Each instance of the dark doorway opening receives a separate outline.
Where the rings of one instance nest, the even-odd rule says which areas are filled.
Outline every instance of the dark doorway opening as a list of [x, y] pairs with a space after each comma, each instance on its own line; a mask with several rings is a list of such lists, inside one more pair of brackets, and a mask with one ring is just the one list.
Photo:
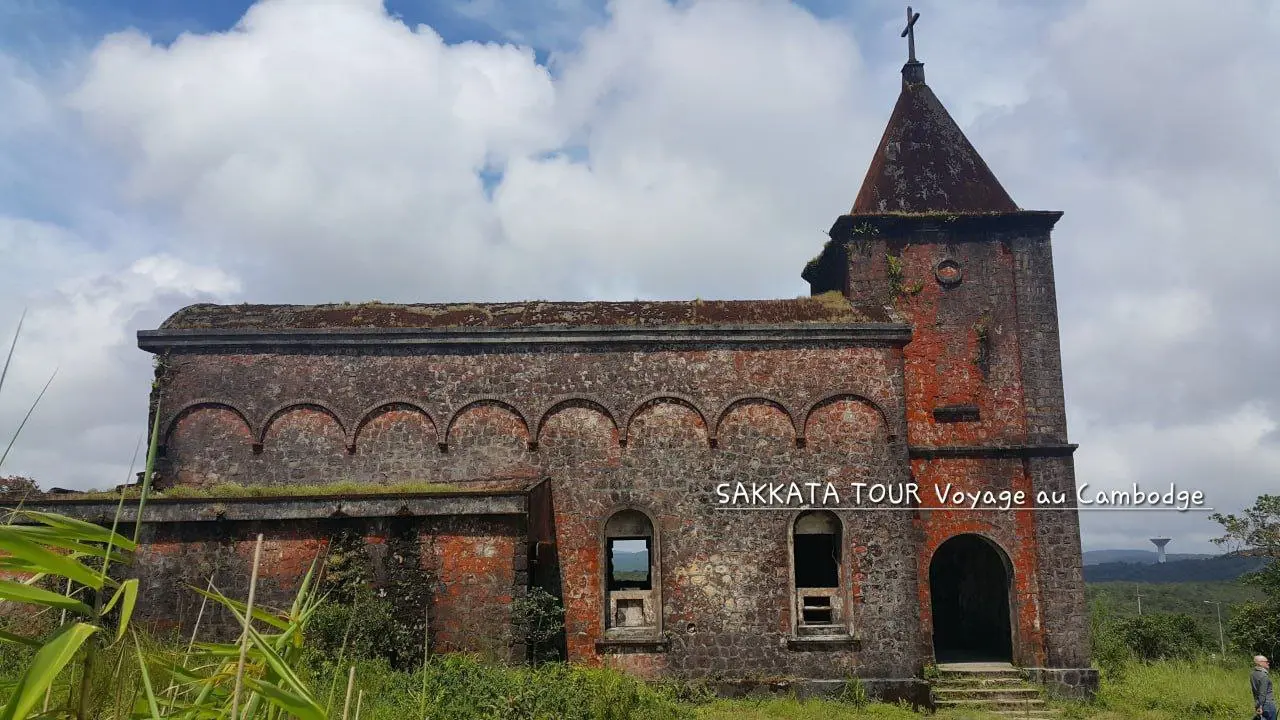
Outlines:
[[960, 535], [943, 543], [934, 554], [929, 571], [933, 627], [934, 654], [937, 662], [1010, 662], [1012, 657], [1009, 593], [1011, 583], [1010, 573], [1002, 552], [987, 540], [976, 535]]

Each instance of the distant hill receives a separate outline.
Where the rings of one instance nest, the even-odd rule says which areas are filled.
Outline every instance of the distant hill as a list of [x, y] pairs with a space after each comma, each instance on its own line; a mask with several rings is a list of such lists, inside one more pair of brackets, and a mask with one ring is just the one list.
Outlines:
[[1085, 581], [1089, 583], [1120, 582], [1166, 583], [1231, 581], [1246, 573], [1258, 570], [1266, 565], [1267, 559], [1263, 558], [1223, 555], [1204, 558], [1177, 560], [1170, 559], [1166, 563], [1110, 562], [1092, 565], [1086, 563], [1084, 570]]
[[[1155, 550], [1129, 549], [1102, 549], [1102, 550], [1083, 551], [1083, 561], [1085, 566], [1116, 562], [1127, 563], [1138, 563], [1155, 564], [1159, 558]], [[1207, 559], [1217, 556], [1212, 554], [1195, 554], [1167, 553], [1167, 561], [1201, 559]]]
[[616, 572], [645, 572], [648, 568], [648, 553], [642, 550], [637, 552], [614, 551], [613, 556], [613, 566]]

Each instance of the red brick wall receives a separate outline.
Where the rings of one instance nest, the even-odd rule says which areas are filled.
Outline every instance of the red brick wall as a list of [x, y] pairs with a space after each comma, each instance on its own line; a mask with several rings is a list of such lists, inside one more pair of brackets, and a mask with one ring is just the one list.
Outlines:
[[[921, 512], [920, 522], [924, 532], [924, 542], [920, 549], [919, 576], [919, 595], [922, 635], [928, 641], [933, 631], [929, 576], [929, 565], [935, 551], [947, 540], [963, 534], [981, 535], [999, 546], [1011, 564], [1013, 592], [1011, 607], [1015, 627], [1014, 662], [1028, 667], [1041, 666], [1045, 660], [1039, 599], [1037, 545], [1035, 534], [1034, 513], [1007, 513], [952, 511]], [[915, 460], [912, 464], [916, 480], [924, 490], [921, 497], [923, 507], [941, 507], [932, 488], [950, 483], [957, 490], [1022, 490], [1030, 493], [1030, 483], [1019, 460], [996, 461], [963, 459]]]
[[[926, 218], [915, 221], [904, 220], [892, 229], [862, 233], [850, 241], [846, 289], [854, 302], [887, 301], [913, 326], [913, 339], [903, 350], [907, 437], [911, 448], [971, 448], [976, 458], [912, 460], [912, 473], [928, 505], [936, 484], [968, 489], [1021, 489], [1033, 500], [1037, 491], [1059, 491], [1075, 497], [1071, 457], [981, 458], [983, 447], [1061, 445], [1067, 443], [1050, 242], [1047, 232], [948, 230], [944, 219]], [[934, 551], [945, 540], [961, 533], [980, 533], [999, 545], [1012, 563], [1015, 591], [1016, 659], [1025, 664], [1077, 667], [1088, 665], [1088, 643], [1077, 517], [1073, 512], [925, 512], [917, 522], [925, 537], [918, 549], [921, 642], [930, 647], [929, 565]], [[933, 413], [940, 407], [974, 405], [978, 420], [940, 421]], [[944, 285], [934, 273], [944, 260], [958, 264], [962, 275], [959, 283]], [[890, 255], [900, 267], [900, 277], [890, 278]]]
[[[904, 287], [920, 291], [901, 295], [896, 306], [914, 325], [913, 341], [905, 348], [908, 436], [912, 446], [976, 446], [1025, 443], [1024, 405], [1016, 329], [1013, 254], [1000, 242], [986, 242], [949, 246], [937, 244], [912, 244], [900, 250]], [[1044, 662], [1037, 578], [1037, 555], [1033, 512], [922, 512], [921, 523], [926, 537], [919, 558], [922, 634], [928, 639], [932, 631], [928, 569], [934, 552], [946, 540], [964, 533], [980, 534], [998, 544], [1012, 563], [1014, 588], [1015, 662], [1034, 667]], [[1034, 491], [1020, 461], [981, 459], [913, 460], [913, 474], [922, 489], [922, 505], [939, 507], [934, 488], [950, 485], [961, 490], [1021, 490], [1033, 497]], [[980, 415], [976, 422], [938, 422], [932, 411], [951, 405], [975, 405]], [[964, 273], [960, 286], [947, 288], [933, 278], [935, 266], [947, 259], [958, 262]]]
[[[256, 600], [261, 606], [287, 610], [312, 562], [325, 555], [331, 540], [343, 531], [360, 533], [371, 562], [375, 584], [385, 584], [396, 570], [394, 559], [387, 556], [390, 538], [411, 537], [419, 544], [420, 568], [431, 587], [429, 613], [434, 650], [471, 650], [505, 657], [513, 639], [510, 627], [510, 603], [525, 587], [525, 525], [522, 518], [475, 517], [357, 520], [159, 524], [144, 528], [144, 544], [131, 571], [141, 578], [141, 595], [147, 602], [138, 609], [140, 620], [187, 635], [192, 631], [202, 599], [187, 586], [206, 588], [212, 574], [215, 587], [226, 595], [243, 600], [247, 595], [257, 533], [264, 536]], [[201, 637], [233, 637], [238, 630], [234, 617], [211, 604], [201, 624]]]
[[526, 581], [516, 562], [526, 551], [525, 539], [511, 533], [507, 523], [472, 519], [453, 518], [443, 521], [430, 536], [423, 538], [429, 550], [423, 559], [425, 568], [434, 578], [430, 604], [434, 648], [442, 652], [464, 650], [478, 651], [500, 658], [517, 640], [510, 635], [510, 605], [517, 593], [523, 591]]

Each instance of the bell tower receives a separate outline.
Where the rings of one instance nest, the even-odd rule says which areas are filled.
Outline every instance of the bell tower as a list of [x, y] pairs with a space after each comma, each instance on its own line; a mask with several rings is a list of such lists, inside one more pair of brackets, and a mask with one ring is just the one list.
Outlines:
[[909, 59], [903, 67], [901, 91], [850, 212], [836, 219], [824, 250], [802, 272], [814, 295], [838, 290], [856, 304], [885, 305], [914, 328], [911, 342], [903, 349], [903, 372], [912, 473], [924, 498], [933, 498], [934, 485], [970, 490], [1024, 490], [1032, 500], [1039, 490], [1066, 494], [1054, 511], [922, 511], [917, 518], [925, 538], [919, 559], [924, 642], [928, 643], [934, 614], [928, 591], [930, 562], [941, 543], [965, 533], [990, 539], [1009, 559], [1012, 661], [1028, 668], [1089, 668], [1087, 626], [1072, 452], [1067, 436], [1050, 232], [1063, 213], [1020, 210], [925, 81], [924, 64], [915, 58], [914, 25], [919, 16], [908, 11]]

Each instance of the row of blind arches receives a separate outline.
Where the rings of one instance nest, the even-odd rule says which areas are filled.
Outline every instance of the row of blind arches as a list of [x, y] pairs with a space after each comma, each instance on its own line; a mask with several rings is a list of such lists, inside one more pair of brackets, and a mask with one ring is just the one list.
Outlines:
[[456, 410], [448, 412], [437, 409], [430, 412], [423, 405], [404, 399], [387, 400], [366, 409], [354, 418], [346, 417], [330, 406], [317, 400], [299, 400], [276, 407], [253, 422], [249, 413], [227, 401], [207, 398], [186, 403], [170, 413], [162, 424], [161, 447], [165, 448], [179, 423], [192, 414], [207, 410], [220, 409], [233, 413], [244, 424], [256, 451], [262, 447], [272, 426], [291, 411], [304, 410], [320, 412], [332, 419], [344, 439], [349, 451], [354, 449], [361, 431], [369, 422], [388, 411], [405, 410], [418, 414], [434, 429], [436, 442], [443, 447], [449, 443], [451, 431], [459, 418], [471, 410], [485, 406], [501, 408], [511, 413], [523, 427], [532, 450], [536, 446], [548, 419], [556, 413], [567, 408], [588, 408], [600, 413], [611, 423], [621, 443], [625, 444], [635, 418], [644, 411], [661, 404], [682, 406], [697, 415], [712, 445], [716, 443], [719, 427], [730, 412], [745, 405], [766, 405], [780, 412], [791, 427], [798, 443], [803, 441], [810, 419], [817, 409], [844, 399], [854, 401], [869, 408], [892, 440], [895, 434], [882, 405], [864, 394], [848, 390], [826, 393], [803, 407], [791, 406], [771, 397], [754, 395], [735, 397], [711, 413], [686, 396], [668, 393], [656, 394], [643, 399], [626, 413], [615, 412], [594, 399], [574, 396], [558, 399], [531, 417], [513, 405], [497, 398], [482, 397], [465, 402]]

